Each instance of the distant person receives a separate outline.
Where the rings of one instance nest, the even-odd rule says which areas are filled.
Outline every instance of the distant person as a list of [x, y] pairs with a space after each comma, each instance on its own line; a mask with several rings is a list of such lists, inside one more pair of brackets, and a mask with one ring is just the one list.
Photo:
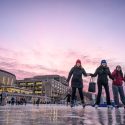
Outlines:
[[69, 91], [68, 93], [64, 99], [66, 99], [67, 105], [67, 107], [69, 103], [70, 105], [71, 99], [71, 95]]
[[11, 99], [11, 105], [14, 105], [15, 103], [15, 98], [13, 96]]
[[23, 105], [24, 101], [22, 96], [20, 99], [20, 105]]
[[39, 106], [40, 102], [40, 98], [38, 98], [36, 102], [37, 106]]
[[2, 92], [1, 99], [2, 102], [1, 103], [2, 106], [6, 105], [6, 100], [7, 96], [6, 92]]
[[27, 100], [24, 96], [24, 103], [26, 107], [27, 104]]
[[78, 88], [82, 104], [82, 105], [84, 109], [85, 105], [83, 93], [83, 82], [82, 75], [87, 76], [88, 76], [88, 75], [85, 70], [82, 66], [81, 64], [81, 60], [78, 59], [76, 62], [75, 66], [70, 70], [67, 81], [69, 84], [69, 82], [72, 76], [71, 84], [72, 90], [71, 103], [71, 107], [74, 107], [74, 102], [76, 93], [76, 89]]
[[19, 105], [20, 103], [20, 97], [17, 96], [16, 99], [16, 105]]
[[100, 102], [100, 100], [102, 92], [102, 87], [104, 87], [106, 93], [106, 97], [108, 108], [112, 108], [111, 102], [110, 99], [109, 87], [108, 82], [108, 75], [113, 81], [113, 78], [110, 71], [109, 66], [108, 68], [106, 60], [102, 60], [101, 63], [101, 64], [96, 70], [94, 74], [91, 74], [92, 77], [94, 77], [98, 76], [97, 83], [98, 87], [98, 91], [95, 107], [97, 108], [99, 106]]
[[0, 95], [0, 106], [2, 103], [2, 92]]
[[124, 105], [124, 109], [125, 107], [125, 96], [123, 88], [123, 81], [125, 81], [122, 70], [121, 66], [118, 65], [114, 71], [113, 71], [112, 75], [114, 79], [113, 82], [112, 86], [114, 98], [116, 108], [119, 108], [120, 104], [119, 103], [119, 96], [120, 94], [121, 101]]

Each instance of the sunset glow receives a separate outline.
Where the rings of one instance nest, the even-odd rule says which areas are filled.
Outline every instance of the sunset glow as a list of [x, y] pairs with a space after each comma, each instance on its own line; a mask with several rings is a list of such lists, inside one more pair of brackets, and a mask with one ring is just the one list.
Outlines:
[[125, 33], [125, 1], [121, 0], [121, 2], [117, 1], [112, 2], [108, 0], [103, 1], [97, 0], [92, 1], [84, 0], [72, 0], [74, 1], [66, 0], [38, 0], [37, 2], [33, 0], [21, 0], [20, 2], [17, 0], [1, 0], [0, 3], [0, 68], [11, 72], [17, 75], [17, 79], [20, 79], [37, 75], [48, 74], [57, 74], [62, 75], [67, 77], [68, 73], [70, 69], [75, 63], [76, 59], [81, 59], [83, 66], [87, 72], [94, 72], [96, 68], [100, 65], [100, 60], [104, 59], [108, 60], [108, 63], [112, 71], [115, 67], [118, 64], [122, 65], [123, 69], [125, 69], [125, 57], [124, 53], [125, 39], [124, 35]]

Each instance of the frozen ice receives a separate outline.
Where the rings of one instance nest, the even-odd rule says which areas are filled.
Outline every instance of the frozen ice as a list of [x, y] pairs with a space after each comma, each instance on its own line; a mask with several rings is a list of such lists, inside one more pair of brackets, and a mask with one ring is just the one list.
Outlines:
[[38, 105], [40, 106], [35, 105], [31, 105], [21, 106], [23, 105], [18, 106], [14, 105], [15, 106], [8, 105], [4, 106], [0, 106], [0, 125], [118, 125], [125, 125], [125, 110], [122, 108], [116, 109], [100, 108], [96, 109], [93, 107], [88, 106], [84, 109], [83, 110], [82, 106], [79, 106], [72, 108], [69, 106], [68, 107], [64, 105], [53, 105], [47, 104], [49, 105]]

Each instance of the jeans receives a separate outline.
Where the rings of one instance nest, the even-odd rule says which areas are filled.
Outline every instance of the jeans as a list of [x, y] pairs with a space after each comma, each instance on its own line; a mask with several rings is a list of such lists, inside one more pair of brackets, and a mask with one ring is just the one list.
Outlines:
[[120, 86], [112, 85], [113, 93], [114, 97], [115, 105], [119, 106], [119, 94], [121, 99], [121, 100], [124, 105], [125, 105], [125, 94], [124, 93], [123, 86]]
[[111, 105], [110, 98], [109, 88], [108, 83], [105, 83], [103, 84], [99, 82], [98, 85], [98, 92], [97, 96], [96, 103], [98, 106], [100, 104], [100, 100], [102, 92], [102, 85], [104, 87], [106, 94], [107, 105]]

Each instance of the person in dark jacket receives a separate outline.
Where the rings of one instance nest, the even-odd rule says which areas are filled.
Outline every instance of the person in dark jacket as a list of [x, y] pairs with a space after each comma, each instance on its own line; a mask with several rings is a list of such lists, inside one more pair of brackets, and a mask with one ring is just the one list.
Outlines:
[[39, 106], [40, 102], [40, 98], [38, 98], [36, 102], [37, 106]]
[[0, 106], [2, 103], [2, 92], [0, 95]]
[[70, 70], [67, 81], [69, 84], [69, 82], [72, 76], [71, 85], [72, 89], [71, 102], [71, 107], [75, 106], [74, 105], [74, 101], [76, 93], [76, 89], [78, 88], [81, 100], [83, 107], [84, 109], [85, 105], [83, 93], [83, 82], [82, 75], [87, 76], [88, 75], [84, 69], [81, 64], [81, 61], [79, 59], [76, 61], [76, 65]]
[[15, 103], [15, 98], [13, 96], [11, 99], [11, 105], [14, 105]]
[[113, 108], [112, 107], [110, 100], [109, 86], [108, 83], [108, 75], [113, 81], [113, 78], [110, 71], [109, 66], [108, 68], [106, 60], [102, 60], [101, 63], [101, 64], [96, 70], [94, 74], [91, 74], [92, 77], [94, 77], [98, 76], [97, 83], [98, 87], [98, 91], [95, 107], [97, 108], [100, 103], [100, 100], [102, 92], [102, 87], [104, 87], [106, 94], [106, 98], [108, 107], [109, 107]]
[[71, 100], [71, 95], [68, 91], [68, 93], [64, 99], [66, 99], [67, 105], [67, 107], [70, 102]]
[[112, 75], [114, 79], [113, 82], [112, 86], [114, 98], [115, 103], [115, 107], [118, 108], [119, 108], [119, 95], [117, 94], [121, 94], [120, 95], [121, 100], [124, 105], [124, 109], [125, 107], [125, 96], [123, 88], [123, 81], [125, 81], [122, 70], [121, 66], [118, 65], [114, 71], [113, 71]]

